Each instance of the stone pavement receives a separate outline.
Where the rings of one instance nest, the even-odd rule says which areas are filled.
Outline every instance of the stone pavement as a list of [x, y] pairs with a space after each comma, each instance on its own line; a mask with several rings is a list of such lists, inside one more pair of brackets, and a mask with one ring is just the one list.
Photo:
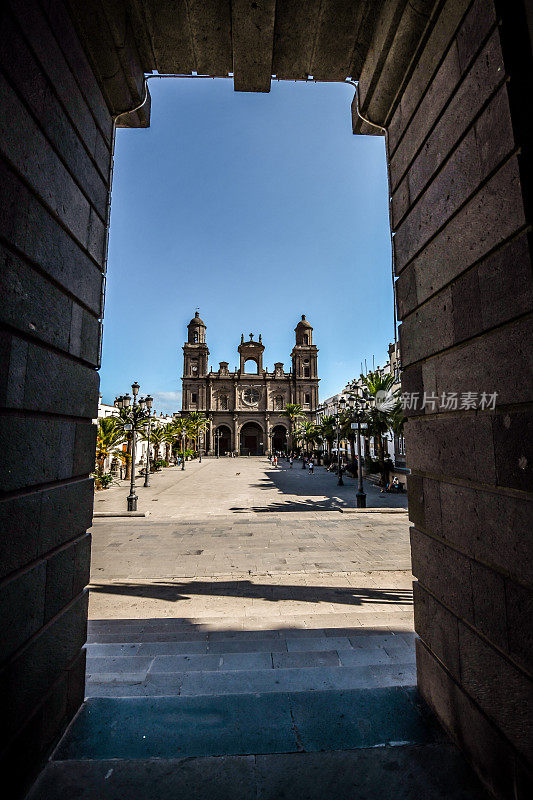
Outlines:
[[[209, 800], [277, 800], [290, 797], [317, 800], [332, 796], [360, 800], [391, 800], [430, 797], [434, 800], [481, 800], [485, 797], [456, 749], [445, 738], [417, 697], [408, 524], [406, 512], [339, 513], [338, 506], [353, 500], [353, 484], [337, 490], [335, 477], [322, 471], [312, 477], [296, 466], [274, 472], [264, 459], [220, 460], [156, 474], [141, 503], [155, 507], [149, 518], [95, 518], [88, 632], [86, 701], [31, 794], [31, 800], [63, 800], [64, 796], [93, 800], [153, 800], [168, 797]], [[124, 505], [124, 487], [96, 499], [110, 507]]]
[[[137, 478], [138, 510], [148, 512], [152, 518], [179, 519], [204, 519], [213, 515], [246, 513], [252, 511], [258, 513], [355, 508], [356, 480], [344, 475], [345, 486], [337, 487], [337, 476], [318, 466], [312, 476], [296, 461], [291, 469], [286, 461], [280, 460], [278, 468], [271, 467], [267, 459], [262, 457], [219, 458], [203, 458], [201, 465], [198, 461], [186, 462], [186, 470], [175, 467], [167, 468], [150, 476], [151, 487], [144, 489], [142, 477]], [[121, 480], [115, 487], [95, 493], [95, 512], [119, 512], [125, 510], [129, 484]], [[381, 493], [378, 488], [365, 479], [364, 485], [368, 507], [407, 508], [407, 495]]]

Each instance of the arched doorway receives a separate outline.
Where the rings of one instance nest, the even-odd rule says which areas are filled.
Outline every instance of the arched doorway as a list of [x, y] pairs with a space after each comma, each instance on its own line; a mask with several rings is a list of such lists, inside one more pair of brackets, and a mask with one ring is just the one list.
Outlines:
[[215, 432], [214, 444], [215, 452], [221, 455], [226, 455], [231, 449], [231, 431], [229, 427], [225, 425], [219, 425]]
[[249, 422], [242, 426], [240, 437], [240, 455], [262, 455], [264, 451], [263, 440], [263, 431], [260, 425], [254, 422]]
[[272, 447], [274, 451], [286, 452], [287, 448], [287, 432], [286, 428], [282, 425], [278, 425], [273, 428], [272, 433]]

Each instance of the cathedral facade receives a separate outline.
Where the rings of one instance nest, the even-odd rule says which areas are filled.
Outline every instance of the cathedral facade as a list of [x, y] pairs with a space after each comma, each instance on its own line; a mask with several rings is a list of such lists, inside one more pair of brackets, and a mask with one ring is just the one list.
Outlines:
[[303, 314], [295, 329], [295, 343], [291, 353], [291, 366], [287, 372], [282, 362], [275, 362], [273, 372], [263, 367], [264, 346], [260, 334], [256, 342], [251, 333], [246, 341], [243, 334], [238, 348], [239, 366], [230, 372], [227, 362], [220, 362], [218, 370], [211, 369], [208, 363], [209, 351], [206, 339], [206, 326], [197, 312], [188, 325], [187, 342], [183, 345], [182, 416], [195, 411], [204, 413], [209, 421], [203, 449], [210, 454], [235, 452], [240, 455], [260, 455], [269, 453], [273, 450], [285, 451], [289, 445], [289, 420], [282, 414], [288, 403], [300, 403], [305, 418], [313, 422], [318, 404], [317, 348], [313, 343], [313, 329]]

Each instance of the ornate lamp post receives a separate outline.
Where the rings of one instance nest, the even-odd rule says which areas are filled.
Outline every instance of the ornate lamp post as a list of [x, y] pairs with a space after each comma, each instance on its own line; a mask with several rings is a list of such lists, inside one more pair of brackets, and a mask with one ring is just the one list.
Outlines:
[[362, 467], [361, 448], [361, 420], [363, 416], [363, 410], [359, 408], [359, 400], [363, 405], [364, 401], [363, 398], [359, 398], [359, 389], [355, 386], [355, 394], [349, 396], [350, 407], [355, 411], [353, 418], [355, 419], [357, 426], [357, 451], [358, 473], [358, 487], [356, 495], [357, 508], [366, 508], [366, 493], [364, 492]]
[[147, 444], [146, 461], [145, 470], [144, 487], [146, 488], [150, 486], [149, 478], [150, 472], [150, 446], [151, 424], [151, 411], [153, 402], [153, 398], [149, 395], [147, 397], [139, 401], [139, 405], [143, 411], [146, 404], [146, 406], [148, 417], [148, 425]]
[[186, 437], [184, 429], [182, 432], [182, 461], [181, 468], [183, 472], [185, 469], [185, 441]]
[[199, 440], [199, 463], [202, 463], [202, 456], [203, 438], [203, 434], [201, 433], [200, 432], [198, 442]]
[[[137, 396], [139, 389], [139, 384], [135, 381], [132, 385], [133, 400], [132, 415], [133, 423], [128, 423], [125, 427], [131, 426], [131, 468], [130, 493], [127, 498], [127, 511], [137, 511], [137, 497], [135, 489], [135, 453], [136, 449], [135, 422], [135, 412], [137, 405]], [[124, 395], [124, 407], [129, 408], [131, 399], [129, 395]]]
[[222, 431], [218, 430], [215, 434], [216, 444], [216, 458], [218, 459], [219, 458], [220, 444], [221, 432]]
[[346, 405], [346, 401], [344, 397], [341, 397], [338, 402], [337, 411], [336, 418], [337, 416], [337, 447], [338, 485], [340, 486], [344, 485], [342, 474], [342, 465], [340, 449], [340, 415], [344, 410]]

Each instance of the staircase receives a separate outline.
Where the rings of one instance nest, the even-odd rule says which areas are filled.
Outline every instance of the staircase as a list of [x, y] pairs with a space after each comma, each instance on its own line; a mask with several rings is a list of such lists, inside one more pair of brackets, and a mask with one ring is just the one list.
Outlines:
[[235, 630], [203, 631], [201, 626], [182, 620], [115, 620], [90, 622], [87, 649], [87, 693], [88, 697], [193, 696], [283, 692], [302, 692], [416, 685], [414, 633], [368, 630], [359, 627], [318, 629], [296, 628], [261, 630]]
[[233, 629], [227, 621], [220, 620], [220, 630], [184, 619], [92, 621], [87, 646], [87, 699], [31, 793], [30, 800], [124, 800], [151, 800], [173, 798], [192, 800], [277, 800], [290, 797], [313, 800], [332, 797], [371, 800], [430, 797], [434, 800], [479, 800], [486, 797], [453, 745], [446, 740], [416, 696], [413, 633], [353, 627]]

